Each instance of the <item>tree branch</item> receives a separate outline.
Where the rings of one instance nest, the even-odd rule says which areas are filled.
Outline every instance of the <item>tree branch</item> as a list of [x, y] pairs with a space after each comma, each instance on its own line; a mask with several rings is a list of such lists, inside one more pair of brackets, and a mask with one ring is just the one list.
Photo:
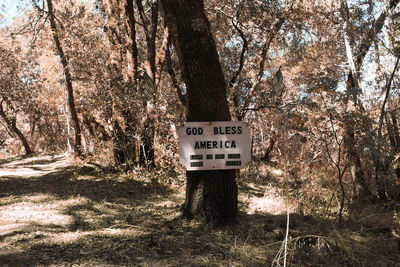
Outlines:
[[244, 56], [248, 47], [248, 42], [243, 32], [234, 21], [233, 17], [232, 19], [232, 24], [239, 33], [240, 36], [243, 41], [243, 44], [239, 62], [239, 66], [237, 70], [235, 72], [233, 76], [229, 82], [229, 87], [232, 89], [236, 80], [243, 68], [245, 59]]
[[386, 92], [384, 100], [382, 104], [380, 116], [378, 126], [378, 137], [381, 138], [382, 136], [382, 128], [385, 111], [385, 106], [389, 97], [390, 90], [391, 88], [395, 73], [399, 63], [400, 57], [400, 55], [398, 55], [397, 58], [395, 65], [391, 74], [391, 76], [389, 80], [386, 85]]
[[239, 119], [243, 118], [247, 112], [250, 101], [264, 74], [265, 64], [267, 53], [273, 40], [285, 21], [285, 17], [281, 17], [275, 24], [269, 37], [264, 44], [261, 55], [260, 56], [259, 67], [259, 71], [253, 84], [249, 91], [244, 103], [241, 114]]
[[389, 12], [396, 8], [396, 7], [400, 1], [400, 0], [391, 0], [389, 4], [381, 14], [374, 25], [367, 33], [364, 37], [360, 43], [361, 44], [359, 48], [357, 57], [356, 58], [357, 65], [358, 71], [362, 65], [365, 57], [372, 43], [375, 39], [377, 35], [382, 29], [387, 16], [389, 15]]

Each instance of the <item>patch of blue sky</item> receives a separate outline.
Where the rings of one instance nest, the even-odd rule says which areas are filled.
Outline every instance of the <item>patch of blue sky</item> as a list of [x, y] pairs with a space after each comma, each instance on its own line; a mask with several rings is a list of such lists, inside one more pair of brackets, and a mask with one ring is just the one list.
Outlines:
[[2, 14], [3, 18], [0, 22], [0, 27], [3, 27], [11, 23], [15, 17], [22, 15], [26, 8], [29, 4], [29, 1], [21, 0], [0, 0], [1, 16]]
[[263, 75], [263, 79], [268, 79], [272, 78], [272, 73], [270, 71], [266, 70], [264, 70]]
[[308, 85], [304, 84], [300, 84], [298, 88], [299, 88], [299, 99], [302, 100], [307, 98], [311, 95], [310, 94], [308, 91]]
[[[373, 14], [376, 21], [378, 18], [384, 10], [385, 8], [385, 2], [387, 1], [371, 1], [374, 7]], [[348, 0], [349, 9], [350, 8], [356, 8], [354, 7], [360, 8], [364, 11], [366, 15], [369, 19], [368, 12], [369, 4], [366, 4], [369, 2], [365, 2], [365, 4], [361, 4], [360, 6], [360, 1], [358, 0]], [[365, 16], [364, 19], [367, 19]]]
[[241, 45], [242, 41], [241, 38], [235, 35], [230, 39], [232, 40], [227, 41], [224, 45], [224, 46], [229, 48], [230, 47], [234, 47], [240, 45]]

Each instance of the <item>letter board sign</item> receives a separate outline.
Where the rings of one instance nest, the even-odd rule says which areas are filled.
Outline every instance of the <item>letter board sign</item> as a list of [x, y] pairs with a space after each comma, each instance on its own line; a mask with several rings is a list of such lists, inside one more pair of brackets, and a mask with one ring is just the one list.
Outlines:
[[187, 170], [207, 170], [230, 169], [239, 169], [244, 167], [251, 159], [251, 150], [250, 130], [245, 123], [241, 121], [237, 122], [229, 121], [221, 121], [217, 122], [186, 122], [179, 132], [179, 148], [180, 162], [185, 166]]

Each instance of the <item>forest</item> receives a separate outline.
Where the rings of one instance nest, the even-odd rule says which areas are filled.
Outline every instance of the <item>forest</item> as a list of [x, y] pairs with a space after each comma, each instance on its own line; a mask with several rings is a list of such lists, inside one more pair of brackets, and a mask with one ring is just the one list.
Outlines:
[[[400, 266], [400, 18], [400, 0], [61, 0], [0, 0], [0, 266]], [[180, 160], [180, 131], [187, 122], [241, 122], [249, 128], [251, 161], [241, 169], [187, 170]], [[236, 149], [237, 142], [204, 140], [197, 142], [195, 149]], [[215, 129], [217, 135], [243, 133], [242, 125]]]

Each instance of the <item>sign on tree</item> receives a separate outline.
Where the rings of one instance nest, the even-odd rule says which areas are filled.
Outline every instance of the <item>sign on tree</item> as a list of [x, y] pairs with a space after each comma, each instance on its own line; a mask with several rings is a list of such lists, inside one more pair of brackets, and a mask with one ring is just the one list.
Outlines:
[[237, 122], [229, 121], [220, 121], [218, 122], [186, 122], [179, 132], [179, 144], [180, 162], [185, 166], [187, 170], [209, 170], [232, 169], [238, 169], [242, 168], [251, 160], [250, 131], [246, 124], [241, 121]]

